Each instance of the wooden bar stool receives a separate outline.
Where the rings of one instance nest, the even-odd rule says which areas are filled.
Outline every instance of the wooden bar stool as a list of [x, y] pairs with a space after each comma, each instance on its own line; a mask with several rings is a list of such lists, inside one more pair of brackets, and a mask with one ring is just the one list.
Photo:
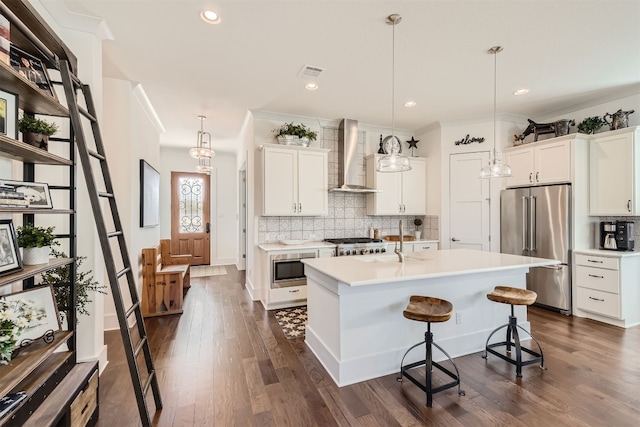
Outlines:
[[[444, 322], [450, 319], [453, 312], [453, 305], [448, 301], [433, 297], [417, 296], [411, 296], [410, 301], [407, 307], [403, 312], [404, 317], [408, 319], [427, 323], [427, 330], [425, 333], [425, 340], [412, 346], [404, 355], [401, 362], [401, 368], [397, 381], [402, 382], [404, 376], [426, 393], [427, 399], [426, 406], [431, 408], [432, 402], [433, 394], [453, 387], [458, 385], [458, 394], [462, 396], [466, 393], [460, 389], [460, 377], [457, 367], [447, 352], [441, 347], [433, 341], [433, 335], [431, 331], [431, 322]], [[426, 350], [425, 359], [405, 366], [404, 361], [409, 352], [422, 344], [426, 344]], [[454, 380], [454, 381], [434, 388], [432, 384], [433, 370], [434, 366]], [[455, 370], [455, 374], [437, 362], [433, 361], [433, 350], [432, 346], [436, 347], [446, 356], [453, 366]], [[425, 365], [425, 383], [423, 384], [409, 372], [410, 369]]]
[[[514, 305], [531, 305], [536, 301], [537, 295], [535, 292], [524, 289], [501, 286], [496, 286], [493, 292], [487, 294], [487, 298], [492, 301], [511, 305], [511, 313], [508, 323], [497, 328], [490, 334], [486, 342], [483, 358], [487, 359], [487, 353], [491, 353], [516, 366], [516, 373], [517, 377], [522, 377], [522, 366], [524, 366], [540, 362], [541, 369], [545, 369], [542, 349], [536, 339], [526, 330], [517, 323], [517, 319], [514, 313]], [[518, 332], [518, 328], [528, 334], [538, 347], [539, 352], [521, 346], [520, 340]], [[489, 344], [491, 337], [502, 328], [506, 328], [506, 341]], [[507, 355], [498, 352], [492, 349], [501, 346], [505, 346]], [[527, 360], [522, 361], [522, 351], [534, 357]], [[512, 345], [515, 349], [515, 359], [510, 357]]]

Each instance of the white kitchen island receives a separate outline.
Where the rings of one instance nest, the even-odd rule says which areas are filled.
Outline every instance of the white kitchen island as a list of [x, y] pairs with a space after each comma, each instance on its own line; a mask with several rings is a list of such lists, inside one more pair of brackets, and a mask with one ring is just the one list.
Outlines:
[[[405, 263], [400, 263], [396, 254], [309, 259], [304, 261], [307, 280], [307, 295], [308, 317], [305, 342], [322, 363], [339, 387], [398, 372], [403, 354], [412, 345], [424, 339], [425, 323], [408, 320], [402, 315], [411, 295], [432, 296], [452, 301], [455, 313], [448, 322], [432, 324], [433, 339], [453, 357], [474, 353], [484, 349], [485, 342], [492, 330], [508, 321], [510, 310], [508, 305], [489, 301], [485, 296], [497, 285], [526, 288], [526, 274], [530, 267], [559, 264], [553, 260], [463, 249], [406, 253]], [[515, 307], [519, 324], [528, 330], [526, 307]], [[416, 361], [424, 358], [424, 350], [415, 349], [406, 361]], [[435, 360], [443, 360], [443, 356], [436, 351]]]

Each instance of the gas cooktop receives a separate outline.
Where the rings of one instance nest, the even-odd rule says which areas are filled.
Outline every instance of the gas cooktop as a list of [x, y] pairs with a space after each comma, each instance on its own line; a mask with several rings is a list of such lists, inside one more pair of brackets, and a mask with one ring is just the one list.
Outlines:
[[352, 244], [373, 243], [380, 243], [383, 241], [380, 239], [376, 239], [365, 237], [358, 237], [354, 238], [328, 238], [323, 240], [330, 243], [339, 244]]

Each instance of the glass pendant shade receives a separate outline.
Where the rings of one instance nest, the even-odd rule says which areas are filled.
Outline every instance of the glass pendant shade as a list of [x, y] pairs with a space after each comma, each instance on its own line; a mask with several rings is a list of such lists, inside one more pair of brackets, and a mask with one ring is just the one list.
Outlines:
[[504, 49], [500, 46], [494, 46], [487, 52], [494, 55], [494, 87], [493, 110], [493, 158], [489, 160], [489, 164], [481, 169], [480, 174], [481, 179], [510, 177], [512, 174], [511, 168], [509, 165], [502, 163], [500, 152], [496, 148], [496, 121], [497, 87], [497, 54]]
[[491, 159], [488, 165], [482, 168], [480, 174], [480, 178], [486, 179], [487, 178], [493, 178], [510, 177], [512, 173], [510, 165], [503, 164], [499, 153], [494, 149], [493, 155], [493, 159]]
[[209, 176], [212, 169], [211, 162], [211, 158], [209, 157], [202, 157], [198, 159], [198, 164], [196, 167], [196, 171], [200, 173], [208, 174]]
[[[376, 170], [379, 172], [391, 173], [400, 172], [411, 170], [410, 163], [408, 157], [402, 155], [395, 150], [379, 158]], [[395, 119], [395, 26], [403, 20], [399, 14], [391, 14], [386, 19], [386, 23], [393, 26], [392, 37], [392, 102], [391, 106], [392, 116], [392, 126], [391, 139], [396, 139], [400, 145], [401, 143], [395, 135], [394, 131]]]
[[197, 141], [196, 146], [190, 149], [189, 152], [190, 156], [197, 159], [207, 158], [211, 159], [215, 156], [215, 152], [210, 148], [211, 142], [211, 134], [208, 132], [204, 132], [203, 127], [203, 123], [206, 116], [198, 116], [201, 121], [201, 128], [198, 132], [197, 137]]

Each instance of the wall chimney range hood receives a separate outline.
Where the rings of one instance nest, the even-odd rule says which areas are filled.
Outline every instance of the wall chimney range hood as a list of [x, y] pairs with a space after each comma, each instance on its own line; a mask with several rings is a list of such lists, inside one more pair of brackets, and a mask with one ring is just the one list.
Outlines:
[[362, 163], [364, 160], [364, 156], [358, 153], [358, 124], [357, 120], [347, 119], [342, 119], [339, 124], [338, 147], [337, 151], [338, 157], [338, 187], [328, 190], [332, 192], [367, 193], [380, 192], [379, 190], [369, 188], [359, 185], [358, 181], [363, 172], [364, 167]]

